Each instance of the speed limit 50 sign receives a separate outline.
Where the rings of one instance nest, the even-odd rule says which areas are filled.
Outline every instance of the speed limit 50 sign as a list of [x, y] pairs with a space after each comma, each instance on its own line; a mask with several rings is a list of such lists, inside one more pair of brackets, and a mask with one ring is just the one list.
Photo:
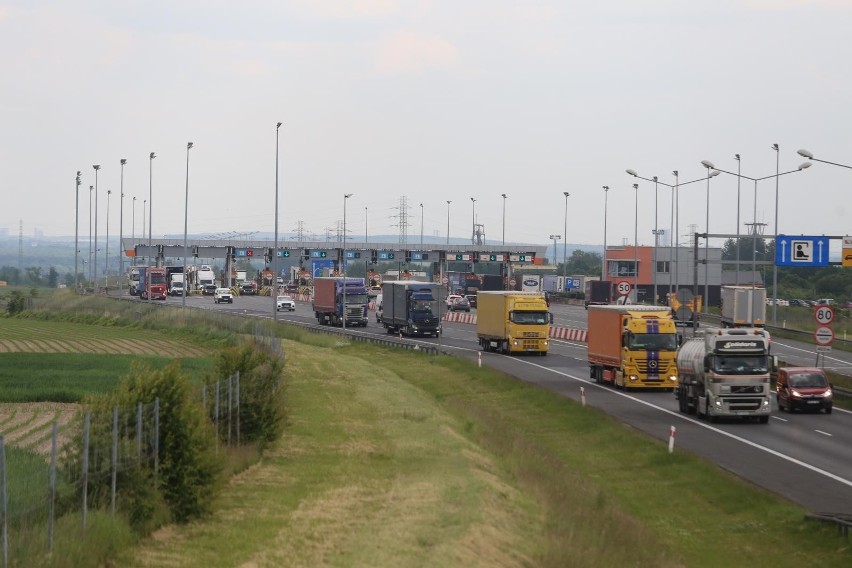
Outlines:
[[627, 296], [630, 292], [632, 288], [630, 281], [622, 280], [617, 283], [616, 287], [617, 293], [621, 296]]
[[832, 323], [834, 319], [835, 314], [833, 308], [827, 305], [816, 305], [814, 311], [814, 317], [817, 323], [821, 325], [828, 325]]

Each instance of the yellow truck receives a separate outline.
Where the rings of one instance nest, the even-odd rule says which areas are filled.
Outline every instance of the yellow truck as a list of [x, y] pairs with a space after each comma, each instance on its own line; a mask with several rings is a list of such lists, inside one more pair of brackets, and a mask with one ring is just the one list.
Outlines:
[[551, 318], [544, 294], [540, 292], [500, 291], [478, 291], [477, 296], [477, 333], [481, 348], [486, 351], [495, 351], [507, 354], [528, 353], [532, 352], [546, 355], [549, 349], [549, 337]]
[[679, 342], [676, 327], [669, 308], [664, 307], [633, 305], [600, 306], [590, 305], [588, 316], [588, 360], [590, 367], [590, 376], [597, 384], [610, 384], [623, 389], [632, 388], [673, 390], [677, 384], [677, 372], [676, 359]]

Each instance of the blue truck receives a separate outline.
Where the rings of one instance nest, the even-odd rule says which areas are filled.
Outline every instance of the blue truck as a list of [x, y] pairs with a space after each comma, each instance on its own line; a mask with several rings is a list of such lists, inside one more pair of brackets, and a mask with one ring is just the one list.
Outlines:
[[361, 326], [366, 327], [368, 320], [368, 301], [367, 288], [362, 279], [337, 277], [321, 277], [313, 279], [314, 290], [313, 297], [313, 309], [319, 325], [328, 325], [339, 326], [344, 324], [344, 312], [345, 314], [345, 326]]
[[401, 333], [407, 336], [437, 336], [441, 332], [438, 293], [438, 285], [433, 283], [409, 281], [387, 281], [382, 284], [382, 322], [388, 333]]

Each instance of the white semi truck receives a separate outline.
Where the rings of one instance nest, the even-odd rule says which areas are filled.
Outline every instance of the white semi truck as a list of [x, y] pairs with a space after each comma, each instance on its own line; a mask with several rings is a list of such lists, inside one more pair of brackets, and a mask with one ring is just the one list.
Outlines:
[[763, 327], [765, 323], [767, 294], [765, 288], [746, 286], [721, 286], [721, 327]]
[[713, 421], [720, 417], [756, 418], [762, 423], [768, 423], [771, 409], [770, 386], [770, 372], [777, 367], [777, 359], [770, 355], [770, 338], [764, 330], [756, 328], [741, 328], [707, 332], [687, 340], [680, 346], [677, 356], [678, 382], [675, 393], [681, 412], [689, 414], [696, 413]]

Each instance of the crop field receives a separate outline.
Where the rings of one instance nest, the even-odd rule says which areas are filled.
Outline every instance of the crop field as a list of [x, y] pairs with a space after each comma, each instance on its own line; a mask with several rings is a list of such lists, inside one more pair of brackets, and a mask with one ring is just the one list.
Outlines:
[[117, 353], [174, 357], [201, 357], [208, 354], [208, 350], [187, 341], [164, 339], [147, 330], [118, 327], [103, 327], [67, 322], [46, 322], [34, 320], [0, 319], [0, 353], [17, 352], [46, 353], [89, 353], [100, 354]]
[[0, 318], [0, 432], [8, 446], [43, 456], [49, 454], [52, 423], [57, 422], [61, 445], [78, 426], [74, 420], [80, 400], [87, 395], [107, 391], [115, 387], [135, 361], [143, 361], [154, 369], [164, 366], [172, 359], [180, 358], [184, 369], [202, 373], [210, 368], [209, 350], [187, 341], [164, 338], [159, 332], [121, 327], [104, 327], [77, 323]]

